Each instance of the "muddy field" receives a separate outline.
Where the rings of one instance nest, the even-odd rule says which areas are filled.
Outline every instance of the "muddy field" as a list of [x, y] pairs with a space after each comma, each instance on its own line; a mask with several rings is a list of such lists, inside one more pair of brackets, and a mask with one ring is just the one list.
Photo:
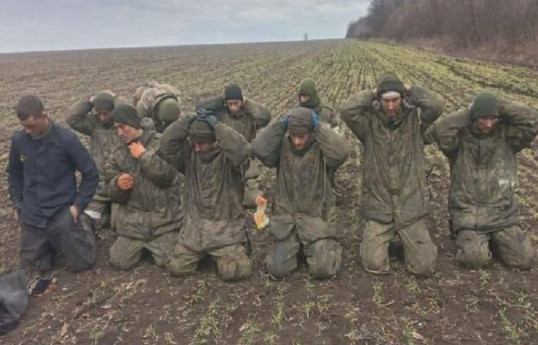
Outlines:
[[[344, 248], [342, 269], [335, 278], [327, 281], [309, 280], [303, 267], [284, 281], [272, 281], [263, 269], [263, 258], [269, 247], [268, 234], [248, 229], [253, 246], [254, 275], [241, 283], [224, 283], [216, 277], [212, 261], [203, 262], [199, 273], [186, 279], [174, 278], [148, 261], [129, 272], [117, 271], [108, 262], [108, 249], [115, 238], [111, 231], [100, 232], [98, 261], [93, 271], [77, 274], [68, 273], [61, 259], [55, 271], [57, 290], [40, 298], [31, 297], [29, 307], [16, 331], [0, 339], [0, 344], [325, 344], [538, 344], [538, 271], [517, 272], [496, 261], [486, 270], [469, 270], [458, 267], [455, 262], [455, 247], [447, 228], [446, 200], [448, 187], [448, 164], [436, 147], [427, 148], [429, 184], [433, 207], [430, 225], [432, 236], [439, 249], [437, 272], [431, 279], [418, 279], [405, 272], [402, 260], [394, 260], [390, 275], [378, 276], [367, 274], [358, 263], [358, 247], [362, 235], [359, 193], [360, 183], [360, 145], [345, 127], [341, 131], [354, 149], [349, 160], [339, 171], [337, 179], [343, 193], [338, 200], [340, 240]], [[18, 127], [13, 108], [22, 93], [33, 92], [41, 97], [53, 118], [61, 123], [69, 106], [80, 98], [108, 88], [129, 99], [138, 84], [154, 79], [174, 85], [183, 91], [183, 111], [189, 112], [198, 98], [222, 92], [226, 83], [235, 82], [242, 86], [245, 95], [267, 105], [278, 118], [296, 103], [295, 93], [300, 80], [309, 75], [317, 81], [323, 100], [335, 108], [350, 95], [375, 83], [376, 77], [386, 70], [395, 70], [406, 83], [425, 86], [443, 94], [447, 100], [447, 112], [468, 104], [473, 95], [484, 88], [495, 90], [506, 96], [538, 107], [538, 72], [523, 68], [451, 58], [398, 47], [351, 41], [325, 41], [165, 48], [108, 50], [0, 55], [0, 112], [3, 116], [0, 128], [1, 179], [0, 184], [0, 270], [5, 272], [17, 266], [18, 228], [12, 218], [4, 169], [11, 135]], [[535, 146], [519, 154], [519, 196], [524, 227], [536, 243], [538, 238], [538, 163]], [[274, 171], [264, 170], [262, 177], [263, 190], [270, 196], [275, 176]]]

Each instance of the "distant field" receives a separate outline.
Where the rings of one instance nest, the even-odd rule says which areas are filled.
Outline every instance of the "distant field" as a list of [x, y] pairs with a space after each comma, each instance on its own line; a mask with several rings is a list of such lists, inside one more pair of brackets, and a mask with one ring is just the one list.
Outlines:
[[[418, 279], [405, 272], [402, 261], [393, 261], [390, 275], [374, 276], [365, 272], [358, 263], [358, 247], [362, 236], [360, 209], [360, 145], [344, 125], [340, 130], [354, 149], [349, 160], [339, 171], [337, 180], [344, 193], [338, 198], [340, 240], [344, 248], [342, 269], [334, 279], [326, 281], [309, 280], [303, 267], [284, 281], [276, 282], [268, 278], [262, 263], [271, 243], [267, 234], [248, 229], [253, 246], [254, 275], [246, 281], [232, 284], [220, 281], [211, 262], [204, 262], [199, 273], [186, 279], [174, 278], [148, 261], [130, 272], [117, 271], [108, 262], [108, 249], [115, 238], [111, 231], [100, 233], [98, 261], [94, 270], [72, 275], [61, 262], [56, 274], [58, 289], [42, 298], [30, 297], [30, 305], [17, 330], [0, 339], [0, 344], [283, 344], [291, 345], [338, 344], [538, 344], [538, 277], [536, 268], [530, 272], [515, 272], [497, 261], [488, 270], [468, 271], [455, 264], [455, 247], [447, 228], [448, 164], [436, 147], [427, 147], [429, 184], [433, 207], [430, 223], [432, 236], [439, 249], [437, 272], [431, 279]], [[296, 87], [305, 76], [316, 79], [323, 101], [335, 108], [350, 95], [375, 84], [377, 77], [386, 70], [396, 71], [406, 83], [428, 87], [442, 94], [447, 100], [447, 112], [466, 106], [478, 91], [487, 88], [507, 97], [538, 107], [538, 72], [524, 68], [453, 58], [400, 47], [346, 40], [301, 42], [16, 54], [0, 54], [0, 112], [3, 116], [0, 128], [0, 170], [4, 172], [11, 134], [19, 127], [13, 109], [21, 93], [32, 92], [41, 97], [53, 118], [61, 123], [69, 106], [82, 97], [108, 88], [130, 99], [138, 83], [151, 80], [169, 83], [183, 91], [183, 112], [191, 112], [196, 99], [222, 93], [225, 85], [233, 81], [242, 86], [245, 95], [269, 107], [275, 117], [279, 117], [296, 104]], [[524, 229], [530, 232], [535, 244], [538, 238], [538, 165], [536, 140], [532, 149], [519, 154], [519, 196]], [[18, 228], [12, 218], [5, 173], [1, 173], [0, 189], [0, 272], [17, 267]], [[262, 184], [267, 195], [271, 196], [275, 173], [271, 170], [263, 170]]]

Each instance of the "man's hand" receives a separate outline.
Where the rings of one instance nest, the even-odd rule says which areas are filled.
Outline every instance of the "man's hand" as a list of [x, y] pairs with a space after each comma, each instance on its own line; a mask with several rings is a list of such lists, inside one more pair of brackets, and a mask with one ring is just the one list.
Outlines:
[[139, 142], [137, 141], [138, 142], [133, 142], [128, 146], [131, 154], [133, 158], [138, 159], [139, 159], [144, 152], [146, 152], [146, 150], [144, 146]]
[[71, 205], [70, 207], [70, 211], [72, 216], [75, 223], [77, 222], [78, 218], [80, 212], [77, 206], [75, 205]]
[[122, 190], [127, 190], [131, 189], [134, 185], [134, 179], [132, 175], [126, 173], [119, 175], [117, 182], [117, 186]]
[[14, 208], [14, 213], [13, 213], [15, 221], [18, 222], [19, 222], [19, 210], [16, 208]]

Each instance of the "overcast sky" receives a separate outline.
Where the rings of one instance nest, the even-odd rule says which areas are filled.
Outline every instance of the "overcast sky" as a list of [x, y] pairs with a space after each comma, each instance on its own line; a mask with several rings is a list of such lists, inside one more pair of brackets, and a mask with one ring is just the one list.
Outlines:
[[365, 14], [369, 0], [250, 0], [242, 1], [220, 0], [48, 0], [0, 0], [0, 52], [55, 50], [94, 48], [225, 43], [300, 40], [306, 32], [311, 39], [332, 38], [344, 38], [348, 23]]

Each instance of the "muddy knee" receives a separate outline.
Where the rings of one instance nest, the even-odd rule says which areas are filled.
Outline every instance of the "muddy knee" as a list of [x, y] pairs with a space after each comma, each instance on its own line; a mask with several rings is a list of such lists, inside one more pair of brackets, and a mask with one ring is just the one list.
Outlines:
[[319, 240], [312, 244], [305, 246], [304, 250], [307, 257], [307, 260], [309, 273], [313, 278], [320, 279], [325, 279], [333, 277], [339, 271], [341, 263], [341, 256], [342, 250], [340, 245], [335, 241], [331, 239], [322, 239], [324, 240]]
[[470, 244], [469, 245], [463, 246], [457, 249], [456, 257], [459, 264], [466, 267], [471, 268], [477, 268], [486, 266], [490, 263], [492, 256], [491, 252], [487, 246], [478, 246]]

